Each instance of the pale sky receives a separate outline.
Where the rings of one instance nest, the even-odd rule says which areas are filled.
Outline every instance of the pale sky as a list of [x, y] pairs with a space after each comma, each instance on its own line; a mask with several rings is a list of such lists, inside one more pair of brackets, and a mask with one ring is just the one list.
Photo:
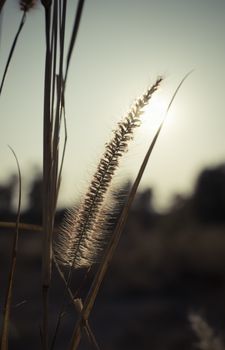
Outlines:
[[[155, 193], [155, 202], [159, 208], [165, 208], [175, 193], [190, 194], [198, 174], [204, 167], [218, 164], [225, 161], [225, 105], [224, 101], [225, 83], [225, 0], [86, 0], [79, 33], [70, 68], [66, 94], [66, 104], [68, 131], [68, 143], [63, 175], [63, 182], [60, 203], [68, 205], [81, 193], [91, 175], [117, 121], [125, 114], [134, 99], [144, 92], [147, 87], [153, 83], [158, 75], [163, 75], [165, 79], [158, 96], [158, 103], [162, 103], [162, 112], [180, 81], [187, 72], [193, 69], [195, 70], [182, 87], [174, 102], [141, 184], [142, 188], [153, 186]], [[32, 167], [37, 165], [41, 167], [42, 157], [42, 120], [43, 98], [44, 44], [44, 14], [42, 6], [38, 3], [35, 9], [29, 12], [11, 64], [0, 100], [0, 155], [1, 167], [0, 180], [5, 180], [9, 172], [16, 171], [16, 166], [13, 158], [7, 147], [8, 144], [14, 148], [19, 160], [24, 181], [28, 181], [32, 174]], [[15, 0], [7, 0], [1, 21], [0, 56], [0, 74], [2, 75], [7, 56], [22, 15]], [[118, 181], [124, 181], [127, 176], [134, 178], [149, 143], [152, 129], [155, 122], [154, 116], [149, 115], [152, 124], [146, 123], [136, 136], [136, 143], [130, 150], [118, 176]], [[70, 33], [76, 1], [68, 0], [69, 5], [67, 33]]]

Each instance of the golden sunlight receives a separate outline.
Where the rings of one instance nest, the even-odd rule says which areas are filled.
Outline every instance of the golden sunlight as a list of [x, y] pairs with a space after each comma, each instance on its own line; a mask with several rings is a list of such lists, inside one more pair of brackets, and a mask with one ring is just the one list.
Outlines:
[[143, 114], [142, 118], [143, 123], [142, 132], [149, 132], [150, 130], [154, 130], [158, 127], [165, 116], [168, 104], [166, 97], [165, 97], [161, 91], [158, 92], [154, 94], [149, 104], [146, 106], [144, 116]]

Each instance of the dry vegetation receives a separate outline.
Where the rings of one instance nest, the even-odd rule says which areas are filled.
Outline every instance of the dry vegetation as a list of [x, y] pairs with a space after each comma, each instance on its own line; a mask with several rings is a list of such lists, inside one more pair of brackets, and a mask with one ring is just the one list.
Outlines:
[[[159, 77], [154, 84], [138, 99], [134, 103], [130, 110], [117, 126], [103, 153], [88, 190], [78, 206], [67, 212], [64, 223], [57, 227], [55, 218], [67, 137], [65, 107], [66, 101], [65, 97], [66, 85], [72, 52], [75, 45], [84, 7], [84, 0], [78, 0], [68, 51], [65, 50], [65, 32], [67, 24], [67, 1], [59, 0], [50, 1], [41, 0], [45, 18], [45, 41], [46, 42], [43, 113], [43, 170], [42, 225], [38, 226], [20, 222], [21, 180], [19, 163], [13, 150], [18, 166], [19, 188], [19, 196], [16, 222], [0, 222], [1, 227], [15, 228], [7, 286], [4, 288], [5, 298], [2, 316], [1, 349], [6, 350], [10, 348], [10, 327], [13, 334], [11, 319], [13, 290], [18, 287], [16, 274], [17, 264], [23, 264], [23, 256], [18, 247], [21, 232], [21, 247], [30, 246], [29, 264], [32, 268], [32, 260], [42, 262], [42, 278], [39, 282], [42, 286], [42, 296], [39, 301], [39, 305], [32, 305], [30, 312], [42, 308], [40, 325], [40, 346], [43, 350], [59, 348], [61, 330], [68, 305], [75, 312], [70, 320], [69, 344], [62, 346], [71, 350], [78, 349], [82, 338], [86, 338], [90, 348], [100, 349], [95, 337], [94, 327], [88, 322], [102, 282], [114, 255], [143, 174], [163, 125], [162, 123], [150, 143], [136, 178], [126, 196], [121, 199], [111, 192], [111, 182], [119, 165], [120, 158], [124, 155], [134, 135], [134, 129], [140, 126], [144, 107], [148, 104], [163, 80]], [[177, 239], [175, 232], [171, 238], [160, 237], [161, 233], [153, 229], [150, 239], [133, 243], [137, 247], [135, 259], [127, 254], [126, 259], [118, 252], [113, 271], [122, 275], [121, 283], [125, 283], [126, 276], [122, 274], [126, 263], [129, 267], [129, 272], [136, 282], [147, 281], [148, 277], [155, 268], [160, 270], [162, 262], [168, 265], [174, 263], [167, 260], [167, 255], [176, 259], [176, 255], [171, 253], [174, 248], [176, 253], [191, 256], [184, 251], [190, 249], [194, 257], [195, 252], [187, 235], [182, 233]], [[192, 314], [190, 318], [193, 329], [200, 338], [200, 349], [223, 350], [222, 341], [218, 338], [214, 338], [213, 332], [201, 317]], [[24, 0], [19, 2], [22, 13], [21, 22], [10, 50], [1, 82], [0, 94], [1, 94], [14, 51], [29, 12], [37, 1]], [[60, 290], [60, 300], [57, 314], [52, 314], [51, 306], [52, 294], [50, 288], [56, 288], [54, 278], [61, 280], [63, 286]], [[25, 230], [33, 231], [39, 249], [33, 250]], [[119, 203], [122, 209], [116, 218], [109, 215]], [[65, 137], [63, 145], [58, 144], [63, 127]], [[181, 85], [188, 75], [183, 78], [172, 98], [168, 110]], [[74, 281], [79, 274], [83, 274], [74, 290]], [[0, 11], [4, 10], [4, 1], [0, 1]], [[37, 282], [31, 280], [27, 287], [28, 292], [30, 285]], [[148, 266], [147, 276], [144, 267]], [[43, 238], [41, 244], [37, 237]], [[158, 241], [164, 242], [164, 248]], [[136, 261], [136, 267], [131, 264]], [[116, 286], [110, 289], [116, 291]], [[134, 234], [133, 239], [138, 239]], [[63, 154], [61, 160], [59, 154]], [[56, 296], [58, 291], [54, 289]], [[89, 283], [85, 284], [87, 278]]]

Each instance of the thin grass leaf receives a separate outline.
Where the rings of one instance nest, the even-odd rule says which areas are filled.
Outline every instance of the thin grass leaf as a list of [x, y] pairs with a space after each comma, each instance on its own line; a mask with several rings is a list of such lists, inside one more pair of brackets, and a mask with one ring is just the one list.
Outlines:
[[[86, 0], [79, 0], [77, 7], [74, 23], [68, 51], [67, 56], [66, 70], [65, 74], [65, 78], [59, 82], [58, 86], [62, 89], [57, 91], [61, 92], [60, 99], [61, 104], [60, 109], [60, 119], [59, 117], [60, 122], [60, 124], [63, 119], [64, 127], [64, 134], [65, 132], [63, 147], [62, 155], [59, 168], [57, 188], [56, 192], [58, 197], [59, 190], [61, 181], [61, 177], [64, 160], [66, 148], [67, 140], [67, 130], [65, 112], [65, 94], [66, 84], [69, 66], [71, 57], [75, 44], [79, 28], [83, 10], [84, 2]], [[62, 13], [62, 18], [61, 29], [64, 33], [64, 35], [61, 35], [60, 45], [62, 54], [64, 54], [64, 39], [65, 31], [64, 26], [65, 28], [66, 11], [64, 11], [64, 16]], [[60, 65], [61, 77], [62, 75], [62, 65], [63, 61], [62, 60]]]
[[79, 0], [77, 7], [74, 23], [68, 51], [67, 56], [67, 60], [65, 73], [65, 77], [62, 86], [61, 105], [60, 118], [60, 122], [62, 118], [63, 119], [64, 125], [64, 132], [65, 134], [63, 147], [62, 156], [59, 168], [58, 180], [57, 189], [57, 196], [58, 198], [59, 189], [61, 181], [61, 177], [64, 160], [66, 148], [67, 140], [67, 130], [65, 112], [65, 94], [66, 84], [69, 66], [72, 54], [75, 44], [79, 28], [83, 10], [83, 8], [85, 0]]
[[53, 221], [53, 216], [51, 208], [51, 179], [52, 171], [51, 173], [52, 155], [52, 128], [51, 109], [52, 67], [52, 54], [50, 42], [51, 32], [50, 33], [51, 23], [51, 7], [47, 1], [42, 1], [43, 5], [45, 8], [45, 29], [46, 45], [45, 68], [44, 97], [44, 111], [43, 122], [44, 126], [43, 131], [43, 231], [44, 229], [43, 242], [42, 267], [42, 300], [43, 304], [42, 307], [43, 311], [42, 328], [42, 335], [43, 349], [48, 350], [48, 300], [52, 266], [52, 243]]
[[6, 295], [3, 312], [3, 320], [1, 336], [1, 350], [7, 350], [8, 348], [9, 329], [10, 325], [10, 314], [12, 298], [13, 286], [16, 267], [17, 257], [18, 243], [19, 231], [19, 227], [21, 207], [21, 174], [18, 159], [13, 149], [9, 146], [10, 149], [16, 161], [18, 173], [19, 185], [19, 190], [18, 201], [17, 214], [15, 232], [13, 241], [12, 252], [10, 267], [8, 283]]
[[[66, 22], [67, 2], [68, 1], [64, 0], [62, 5], [62, 11], [60, 10], [59, 21], [59, 34], [59, 44], [60, 48], [59, 57], [59, 73], [55, 75], [56, 79], [56, 109], [54, 119], [54, 123], [53, 138], [52, 142], [53, 146], [52, 148], [53, 152], [52, 156], [53, 160], [52, 169], [52, 183], [54, 187], [52, 189], [52, 211], [55, 212], [59, 189], [60, 183], [61, 174], [65, 152], [66, 145], [67, 135], [65, 135], [63, 149], [63, 153], [62, 158], [60, 164], [60, 174], [59, 171], [59, 140], [61, 125], [61, 119], [63, 118], [65, 128], [65, 118], [64, 99], [64, 82], [63, 71], [64, 53], [65, 31]], [[52, 101], [54, 98], [54, 87], [52, 93]], [[53, 81], [53, 86], [54, 84], [55, 78]], [[55, 50], [58, 48], [55, 46]], [[60, 3], [59, 10], [61, 7]], [[55, 56], [57, 54], [54, 52]], [[58, 12], [57, 15], [58, 18]]]
[[57, 76], [56, 72], [57, 60], [57, 52], [58, 32], [58, 1], [54, 1], [53, 8], [53, 13], [52, 28], [51, 43], [52, 61], [53, 59], [52, 68], [52, 87], [51, 106], [51, 113], [50, 111], [51, 119], [51, 124], [53, 124], [54, 109], [55, 97], [55, 92]]
[[136, 194], [139, 185], [149, 159], [164, 123], [169, 110], [179, 90], [184, 82], [191, 73], [191, 71], [183, 78], [175, 91], [169, 104], [164, 118], [159, 127], [151, 143], [142, 163], [136, 178], [133, 184], [128, 197], [126, 204], [123, 209], [109, 244], [105, 252], [102, 262], [99, 267], [94, 279], [91, 287], [84, 303], [81, 315], [76, 323], [72, 337], [69, 349], [72, 350], [77, 350], [81, 339], [81, 333], [83, 325], [88, 319], [92, 309], [99, 290], [101, 284], [104, 277], [106, 273], [113, 256], [126, 222], [128, 215], [130, 209]]
[[1, 81], [0, 90], [0, 95], [1, 95], [5, 80], [8, 69], [14, 52], [19, 36], [23, 27], [25, 23], [26, 17], [26, 11], [24, 11], [21, 19], [19, 27], [17, 32], [10, 50], [9, 54], [4, 71], [3, 76]]
[[70, 41], [67, 57], [66, 69], [65, 76], [65, 83], [66, 83], [68, 72], [69, 67], [72, 54], [76, 40], [79, 28], [83, 10], [85, 0], [79, 0], [77, 7], [74, 23], [74, 24]]
[[45, 72], [44, 110], [44, 114], [43, 163], [43, 226], [44, 232], [42, 265], [43, 303], [43, 336], [44, 348], [48, 349], [48, 297], [51, 280], [52, 264], [52, 241], [57, 201], [60, 183], [60, 179], [65, 151], [66, 139], [66, 134], [64, 140], [63, 153], [59, 168], [59, 146], [61, 123], [62, 117], [65, 125], [64, 102], [64, 78], [63, 74], [64, 54], [65, 31], [66, 21], [67, 1], [60, 0], [51, 7], [51, 3], [43, 0], [42, 3], [45, 8], [46, 53]]
[[67, 77], [68, 73], [69, 65], [71, 57], [74, 47], [78, 32], [84, 4], [84, 0], [79, 0], [77, 7], [76, 15], [75, 17], [73, 29], [71, 38], [67, 55], [66, 71], [64, 80], [62, 85], [61, 106], [60, 116], [60, 120], [63, 119], [64, 125], [64, 130], [65, 136], [64, 140], [62, 156], [60, 164], [58, 177], [57, 192], [57, 197], [58, 195], [59, 189], [61, 181], [61, 176], [64, 160], [66, 148], [67, 140], [67, 130], [65, 112], [65, 90]]
[[[63, 122], [64, 128], [64, 139], [62, 152], [62, 156], [60, 161], [58, 177], [57, 187], [56, 192], [57, 198], [56, 202], [58, 199], [59, 191], [61, 183], [61, 178], [63, 167], [65, 155], [67, 143], [68, 134], [67, 133], [67, 125], [65, 113], [65, 107], [66, 106], [62, 105]], [[63, 99], [64, 101], [64, 98]]]
[[[18, 226], [19, 230], [24, 230], [35, 231], [42, 232], [43, 230], [42, 226], [31, 224], [23, 223], [19, 223]], [[16, 228], [16, 226], [17, 224], [13, 222], [6, 222], [0, 221], [0, 227], [3, 228], [7, 228], [11, 229], [12, 228]]]

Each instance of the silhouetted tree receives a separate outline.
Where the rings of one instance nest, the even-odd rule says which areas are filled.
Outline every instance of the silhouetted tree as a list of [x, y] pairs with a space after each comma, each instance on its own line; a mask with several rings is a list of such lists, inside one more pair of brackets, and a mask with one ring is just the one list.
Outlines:
[[28, 210], [31, 211], [36, 214], [41, 214], [42, 212], [42, 190], [43, 182], [42, 177], [41, 175], [37, 175], [34, 179], [31, 185], [30, 191], [28, 195]]
[[134, 204], [135, 209], [139, 210], [137, 211], [142, 211], [146, 213], [153, 212], [153, 206], [152, 202], [153, 196], [153, 190], [151, 189], [147, 189], [145, 190], [137, 193], [136, 198]]
[[13, 211], [13, 200], [14, 192], [18, 182], [18, 178], [17, 175], [13, 174], [14, 175], [11, 175], [6, 183], [2, 185], [0, 185], [0, 211], [11, 212]]
[[202, 221], [209, 222], [225, 222], [225, 164], [217, 167], [204, 170], [200, 175], [197, 184], [195, 192], [193, 198], [193, 204], [194, 210], [197, 215]]

